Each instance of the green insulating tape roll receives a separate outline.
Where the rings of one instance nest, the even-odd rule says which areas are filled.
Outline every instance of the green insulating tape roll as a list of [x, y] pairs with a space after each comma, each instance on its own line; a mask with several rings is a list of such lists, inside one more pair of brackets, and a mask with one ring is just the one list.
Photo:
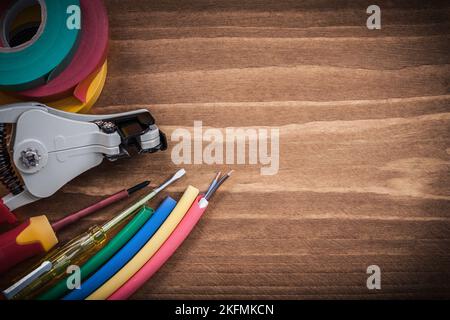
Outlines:
[[[133, 220], [128, 223], [106, 246], [84, 264], [80, 269], [81, 280], [85, 279], [89, 276], [105, 263], [134, 236], [134, 235], [146, 222], [153, 214], [154, 210], [148, 207], [143, 207]], [[63, 296], [68, 290], [66, 282], [68, 278], [63, 278], [54, 286], [46, 292], [38, 296], [36, 300], [56, 300]]]
[[[37, 0], [41, 8], [41, 24], [35, 36], [29, 41], [16, 47], [11, 48], [7, 47], [0, 47], [0, 88], [6, 91], [16, 91], [29, 89], [46, 83], [49, 78], [62, 69], [70, 62], [71, 58], [76, 51], [77, 42], [80, 30], [70, 25], [72, 17], [78, 12], [70, 10], [73, 8], [80, 8], [80, 4], [79, 0]], [[10, 25], [20, 11], [29, 6], [36, 3], [36, 0], [18, 0], [4, 13], [1, 24], [2, 32]]]

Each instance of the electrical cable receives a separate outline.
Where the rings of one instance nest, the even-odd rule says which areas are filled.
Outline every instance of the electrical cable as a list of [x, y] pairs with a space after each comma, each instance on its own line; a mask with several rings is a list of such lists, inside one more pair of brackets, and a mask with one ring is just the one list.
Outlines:
[[[124, 284], [109, 297], [108, 300], [122, 300], [127, 299], [135, 292], [159, 270], [185, 240], [198, 222], [206, 210], [209, 203], [206, 199], [206, 195], [200, 195], [196, 199], [183, 219], [170, 236], [159, 249], [153, 257], [142, 267]], [[223, 183], [231, 175], [231, 171], [222, 182]], [[217, 179], [216, 176], [208, 190], [210, 189]]]
[[[153, 215], [154, 211], [152, 210], [141, 210], [139, 214], [132, 220], [102, 249], [85, 263], [81, 267], [79, 273], [80, 281], [82, 281], [88, 277], [105, 263], [130, 240], [141, 228], [149, 219]], [[66, 283], [68, 277], [64, 277], [51, 288], [37, 297], [37, 300], [55, 300], [61, 297], [69, 290]]]
[[[45, 271], [45, 276], [51, 275], [52, 277], [61, 276], [68, 264], [79, 263], [84, 257], [88, 257], [94, 250], [98, 250], [104, 245], [107, 238], [109, 238], [109, 233], [129, 217], [137, 213], [138, 209], [164, 189], [185, 175], [185, 169], [180, 169], [171, 177], [137, 202], [101, 226], [95, 226], [89, 229], [89, 231], [75, 238], [61, 248], [50, 254], [47, 258], [52, 264], [50, 271]], [[36, 271], [43, 267], [42, 265], [33, 270], [24, 277], [30, 285], [20, 289], [25, 291], [24, 296], [39, 288], [40, 284], [48, 282], [48, 277], [43, 280], [42, 273]], [[17, 241], [20, 245], [23, 237], [27, 238], [37, 232], [42, 233], [42, 226], [48, 225], [47, 229], [51, 227], [44, 215], [42, 221], [37, 221], [33, 224], [36, 228], [30, 228], [30, 231], [22, 235], [20, 229], [15, 233], [8, 237], [14, 240], [13, 236], [17, 233], [20, 234]], [[10, 250], [7, 252], [12, 252], [12, 246], [7, 246], [4, 250]], [[45, 235], [51, 235], [56, 238], [54, 234], [46, 232]], [[50, 239], [52, 243], [56, 243], [57, 239]], [[135, 186], [129, 190], [136, 191]], [[26, 224], [23, 228], [29, 228]], [[34, 276], [30, 278], [30, 273]]]
[[147, 222], [133, 237], [130, 241], [107, 262], [82, 284], [80, 289], [73, 290], [62, 299], [64, 300], [82, 300], [98, 288], [109, 279], [127, 263], [145, 244], [165, 221], [176, 205], [176, 201], [169, 197], [168, 196], [158, 208], [153, 215]]
[[122, 300], [127, 299], [158, 271], [171, 256], [187, 237], [195, 226], [207, 208], [208, 202], [203, 196], [198, 196], [180, 223], [170, 236], [159, 249], [151, 259], [146, 262], [137, 272], [117, 290], [113, 294], [108, 297], [108, 300]]
[[103, 300], [107, 298], [131, 278], [156, 252], [167, 239], [185, 215], [194, 201], [197, 197], [199, 193], [199, 190], [192, 186], [188, 186], [188, 187], [179, 201], [177, 205], [169, 217], [155, 234], [137, 254], [116, 274], [86, 299], [89, 300]]
[[[103, 257], [116, 248], [121, 246], [128, 241], [150, 217], [154, 211], [150, 208], [144, 207], [106, 246], [97, 253], [95, 257], [100, 257], [96, 259], [97, 263], [101, 263], [101, 257]], [[9, 288], [3, 291], [3, 293], [7, 299], [15, 298], [23, 289], [31, 285], [34, 280], [42, 276], [47, 272], [50, 272], [53, 266], [50, 261], [46, 260], [41, 265], [28, 275]], [[67, 290], [66, 276], [54, 287], [63, 287], [60, 289], [63, 293], [58, 296], [61, 296]], [[93, 263], [88, 263], [94, 259], [90, 259], [87, 264], [89, 265], [86, 267], [81, 267], [80, 276], [86, 275]], [[41, 284], [45, 287], [41, 287], [40, 290], [50, 285], [52, 281], [56, 281], [58, 277], [50, 279], [54, 275], [46, 278], [49, 279], [49, 283]], [[49, 290], [49, 291], [54, 292], [59, 289], [52, 290], [53, 288]]]
[[215, 193], [222, 184], [231, 176], [234, 171], [235, 170], [232, 170], [225, 175], [214, 185], [209, 193], [210, 194], [205, 195], [205, 199], [209, 201], [210, 199]]
[[205, 196], [209, 196], [208, 195], [219, 180], [221, 176], [221, 172], [219, 171], [214, 178], [210, 185], [205, 194]]

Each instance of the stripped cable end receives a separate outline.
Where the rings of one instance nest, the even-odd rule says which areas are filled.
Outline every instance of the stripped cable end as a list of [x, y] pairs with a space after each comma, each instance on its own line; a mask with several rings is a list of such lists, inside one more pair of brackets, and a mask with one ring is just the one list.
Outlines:
[[[223, 175], [217, 182], [216, 178], [214, 179], [204, 197], [205, 199], [209, 201], [209, 200], [215, 193], [222, 184], [233, 174], [234, 170], [230, 170], [227, 174]], [[219, 175], [215, 176], [218, 177], [219, 177]]]

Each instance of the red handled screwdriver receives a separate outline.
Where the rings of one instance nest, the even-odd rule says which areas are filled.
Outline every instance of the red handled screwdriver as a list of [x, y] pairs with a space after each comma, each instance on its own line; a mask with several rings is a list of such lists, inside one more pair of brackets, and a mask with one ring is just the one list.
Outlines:
[[150, 181], [145, 181], [133, 187], [116, 193], [90, 206], [72, 214], [52, 224], [45, 215], [30, 218], [22, 224], [0, 236], [0, 273], [5, 272], [18, 263], [38, 254], [46, 252], [55, 246], [58, 242], [56, 232], [86, 216], [130, 196], [133, 193], [149, 185]]

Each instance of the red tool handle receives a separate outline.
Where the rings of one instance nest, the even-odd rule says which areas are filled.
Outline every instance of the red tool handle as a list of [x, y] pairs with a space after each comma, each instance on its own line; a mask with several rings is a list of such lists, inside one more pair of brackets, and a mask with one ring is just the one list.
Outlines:
[[46, 252], [58, 242], [49, 222], [45, 216], [41, 216], [32, 218], [13, 229], [0, 235], [0, 273], [2, 273], [19, 263], [35, 255]]
[[44, 251], [43, 247], [38, 243], [34, 243], [27, 245], [21, 245], [17, 244], [16, 240], [21, 233], [31, 224], [29, 220], [15, 228], [1, 235], [0, 236], [0, 274], [6, 271], [18, 263], [34, 255]]
[[10, 224], [13, 224], [17, 222], [17, 218], [15, 216], [5, 204], [4, 205], [3, 199], [0, 199], [0, 223], [7, 222]]
[[57, 232], [69, 225], [80, 219], [112, 204], [116, 202], [129, 196], [127, 190], [123, 190], [86, 208], [79, 211], [73, 214], [71, 214], [60, 220], [52, 224], [54, 231]]

